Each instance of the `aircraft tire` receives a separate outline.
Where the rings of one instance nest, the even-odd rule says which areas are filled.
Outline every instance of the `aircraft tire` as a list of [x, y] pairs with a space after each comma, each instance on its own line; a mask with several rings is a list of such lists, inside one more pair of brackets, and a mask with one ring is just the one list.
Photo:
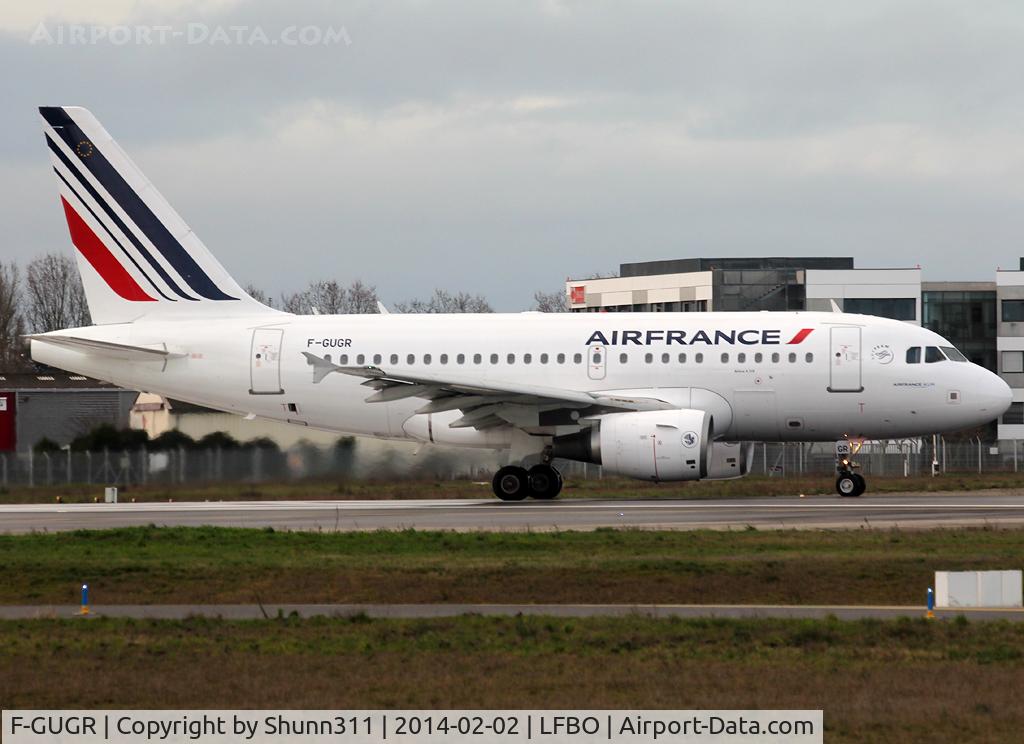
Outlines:
[[838, 494], [842, 497], [855, 497], [861, 495], [858, 491], [858, 484], [853, 474], [846, 473], [839, 476], [836, 481], [836, 489]]
[[547, 464], [539, 464], [534, 466], [529, 470], [528, 479], [530, 494], [533, 498], [540, 500], [550, 500], [556, 498], [562, 487], [562, 477], [556, 469]]
[[529, 476], [524, 468], [516, 466], [506, 466], [499, 469], [492, 480], [492, 489], [496, 496], [503, 501], [522, 501], [530, 495]]
[[863, 494], [866, 490], [866, 481], [863, 476], [858, 473], [853, 473], [851, 477], [856, 481], [857, 487], [854, 496], [859, 496]]

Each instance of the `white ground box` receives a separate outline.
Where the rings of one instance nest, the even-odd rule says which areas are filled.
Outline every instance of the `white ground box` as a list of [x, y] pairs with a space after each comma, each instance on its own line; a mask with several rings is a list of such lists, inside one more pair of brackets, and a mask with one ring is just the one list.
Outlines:
[[955, 572], [939, 571], [935, 573], [935, 593], [936, 607], [942, 608], [973, 607], [995, 608], [1000, 607], [1022, 608], [1022, 570], [1008, 570], [1006, 571], [963, 571]]

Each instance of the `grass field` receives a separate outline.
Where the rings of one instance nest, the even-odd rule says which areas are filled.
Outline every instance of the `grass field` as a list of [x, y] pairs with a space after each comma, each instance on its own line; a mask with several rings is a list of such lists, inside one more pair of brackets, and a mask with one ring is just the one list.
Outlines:
[[[141, 501], [268, 500], [493, 498], [489, 483], [459, 480], [443, 481], [390, 480], [386, 481], [303, 481], [272, 483], [229, 483], [133, 486], [121, 486], [120, 499]], [[834, 494], [834, 477], [828, 474], [783, 478], [754, 475], [736, 480], [657, 484], [620, 478], [592, 479], [568, 478], [560, 498], [736, 498], [786, 496], [798, 494]], [[995, 472], [986, 474], [970, 473], [949, 473], [935, 478], [924, 476], [907, 478], [869, 476], [869, 493], [928, 492], [1024, 488], [1024, 474]], [[73, 484], [48, 486], [0, 488], [0, 503], [25, 503], [52, 502], [59, 498], [66, 503], [79, 503], [102, 499], [102, 485]]]
[[827, 742], [924, 742], [1019, 741], [1024, 721], [1020, 692], [1024, 687], [1024, 624], [953, 621], [745, 621], [707, 620], [490, 618], [466, 617], [445, 620], [289, 619], [252, 622], [88, 620], [0, 622], [0, 703], [5, 707], [77, 708], [216, 707], [329, 708], [451, 707], [718, 708], [824, 708]]
[[500, 533], [419, 532], [318, 533], [218, 528], [146, 528], [0, 536], [0, 604], [75, 603], [81, 582], [90, 584], [94, 604], [145, 603], [511, 602], [920, 604], [936, 570], [1018, 568], [1024, 551], [1024, 529], [806, 531], [672, 531], [600, 530], [592, 532]]

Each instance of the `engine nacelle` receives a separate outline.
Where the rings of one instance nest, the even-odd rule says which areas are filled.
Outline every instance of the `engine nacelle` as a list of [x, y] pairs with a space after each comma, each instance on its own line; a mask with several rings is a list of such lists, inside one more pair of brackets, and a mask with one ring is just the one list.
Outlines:
[[716, 441], [711, 443], [708, 461], [708, 473], [706, 478], [710, 480], [739, 478], [748, 474], [752, 469], [754, 454], [754, 442], [730, 442]]
[[462, 416], [461, 412], [456, 410], [432, 414], [416, 414], [405, 420], [402, 425], [405, 435], [416, 440], [437, 444], [490, 449], [500, 449], [509, 448], [511, 441], [511, 427], [497, 427], [480, 430], [471, 427], [461, 428], [452, 428], [448, 425]]
[[713, 425], [711, 413], [699, 410], [684, 409], [680, 410], [621, 413], [601, 416], [598, 426], [572, 435], [554, 438], [553, 453], [555, 457], [599, 463], [607, 472], [645, 480], [664, 481], [696, 480], [707, 477]]

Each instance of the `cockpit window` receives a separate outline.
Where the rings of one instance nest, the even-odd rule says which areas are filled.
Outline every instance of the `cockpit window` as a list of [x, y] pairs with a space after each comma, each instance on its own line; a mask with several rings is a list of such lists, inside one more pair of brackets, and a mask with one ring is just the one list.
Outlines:
[[945, 357], [938, 347], [928, 346], [925, 352], [925, 363], [931, 363], [940, 362], [945, 360]]
[[918, 364], [921, 360], [921, 347], [912, 347], [907, 349], [906, 356], [906, 364]]
[[968, 362], [967, 358], [958, 350], [956, 348], [943, 346], [941, 349], [945, 354], [947, 358], [955, 362]]

